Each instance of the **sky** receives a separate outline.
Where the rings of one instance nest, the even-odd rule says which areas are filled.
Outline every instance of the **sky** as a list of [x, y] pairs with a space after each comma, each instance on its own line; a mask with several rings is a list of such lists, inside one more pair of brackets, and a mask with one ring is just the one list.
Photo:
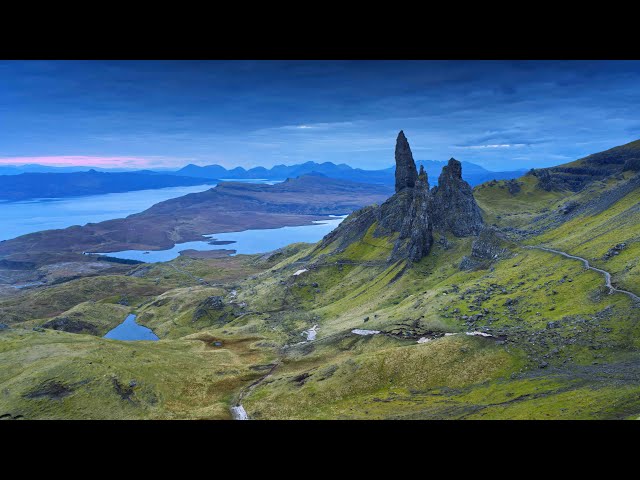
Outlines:
[[640, 138], [640, 61], [136, 61], [0, 61], [0, 165], [37, 163], [51, 165], [133, 168], [178, 168], [188, 164], [250, 167], [328, 161], [371, 170], [393, 166], [395, 139], [399, 130], [404, 130], [416, 160], [446, 160], [451, 157], [480, 164], [491, 170], [509, 170], [557, 165]]

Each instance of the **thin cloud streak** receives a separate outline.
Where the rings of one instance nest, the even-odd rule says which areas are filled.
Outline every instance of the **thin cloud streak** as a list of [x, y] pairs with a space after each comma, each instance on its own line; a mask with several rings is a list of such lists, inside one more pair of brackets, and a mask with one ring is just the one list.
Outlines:
[[81, 166], [107, 168], [143, 168], [158, 164], [158, 162], [147, 158], [119, 156], [107, 156], [103, 157], [93, 156], [69, 155], [61, 155], [57, 156], [43, 156], [21, 157], [8, 157], [0, 158], [0, 165], [23, 165], [36, 164], [48, 166]]

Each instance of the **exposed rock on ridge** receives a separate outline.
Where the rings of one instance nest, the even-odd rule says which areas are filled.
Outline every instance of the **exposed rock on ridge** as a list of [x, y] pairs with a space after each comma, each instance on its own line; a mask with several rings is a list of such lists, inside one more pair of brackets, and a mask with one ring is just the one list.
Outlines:
[[411, 203], [408, 210], [405, 214], [401, 228], [399, 237], [394, 246], [392, 257], [393, 260], [398, 260], [406, 257], [412, 260], [418, 260], [428, 254], [433, 243], [431, 211], [432, 203], [427, 177], [423, 167], [421, 165], [421, 170], [412, 193], [413, 193]]
[[573, 162], [567, 164], [541, 169], [531, 169], [528, 174], [538, 178], [538, 186], [547, 191], [561, 191], [566, 190], [579, 191], [596, 181], [601, 181], [609, 177], [619, 175], [627, 171], [640, 171], [640, 139], [636, 141], [601, 152], [593, 154]]
[[488, 268], [489, 265], [496, 260], [504, 258], [509, 255], [508, 243], [499, 233], [497, 229], [489, 226], [483, 226], [479, 234], [473, 242], [470, 256], [465, 256], [462, 260], [459, 267], [462, 270], [472, 270], [482, 268]]
[[403, 260], [418, 261], [429, 253], [433, 244], [433, 232], [449, 233], [460, 237], [480, 234], [483, 224], [480, 210], [473, 196], [471, 187], [461, 176], [462, 167], [460, 162], [452, 158], [443, 169], [439, 179], [439, 186], [430, 189], [426, 172], [422, 166], [418, 174], [409, 145], [404, 134], [401, 130], [397, 138], [395, 154], [396, 164], [396, 193], [379, 206], [370, 206], [353, 213], [336, 229], [325, 237], [317, 249], [322, 249], [333, 243], [338, 252], [356, 241], [361, 241], [368, 232], [374, 237], [395, 236], [395, 242], [388, 260], [393, 261]]

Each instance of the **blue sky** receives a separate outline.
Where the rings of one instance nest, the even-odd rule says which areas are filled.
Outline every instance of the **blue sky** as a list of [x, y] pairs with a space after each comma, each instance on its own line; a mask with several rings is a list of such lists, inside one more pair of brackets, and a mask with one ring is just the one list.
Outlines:
[[452, 157], [478, 163], [494, 171], [555, 165], [640, 138], [640, 61], [189, 61], [1, 61], [0, 66], [0, 164], [32, 163], [71, 164], [123, 167], [179, 167], [189, 163], [245, 167], [329, 161], [370, 169], [392, 166], [396, 132], [405, 130], [416, 159], [445, 160]]

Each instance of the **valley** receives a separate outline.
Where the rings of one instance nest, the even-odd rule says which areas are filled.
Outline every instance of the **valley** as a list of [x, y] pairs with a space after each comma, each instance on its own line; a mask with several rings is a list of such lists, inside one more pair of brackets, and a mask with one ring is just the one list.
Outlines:
[[[374, 186], [316, 176], [306, 176], [273, 185], [236, 182], [222, 183], [214, 188], [162, 201], [143, 211], [124, 218], [31, 233], [0, 242], [0, 294], [15, 293], [15, 286], [44, 283], [49, 284], [93, 274], [97, 272], [118, 274], [127, 262], [83, 253], [119, 252], [130, 250], [154, 252], [173, 248], [176, 244], [193, 243], [177, 249], [192, 250], [198, 243], [211, 241], [207, 234], [288, 227], [312, 226], [316, 223], [332, 222], [331, 215], [346, 214], [364, 205], [386, 198], [390, 189], [384, 186]], [[321, 238], [312, 232], [310, 238]], [[233, 250], [217, 254], [231, 254]], [[275, 238], [276, 244], [284, 240]]]

